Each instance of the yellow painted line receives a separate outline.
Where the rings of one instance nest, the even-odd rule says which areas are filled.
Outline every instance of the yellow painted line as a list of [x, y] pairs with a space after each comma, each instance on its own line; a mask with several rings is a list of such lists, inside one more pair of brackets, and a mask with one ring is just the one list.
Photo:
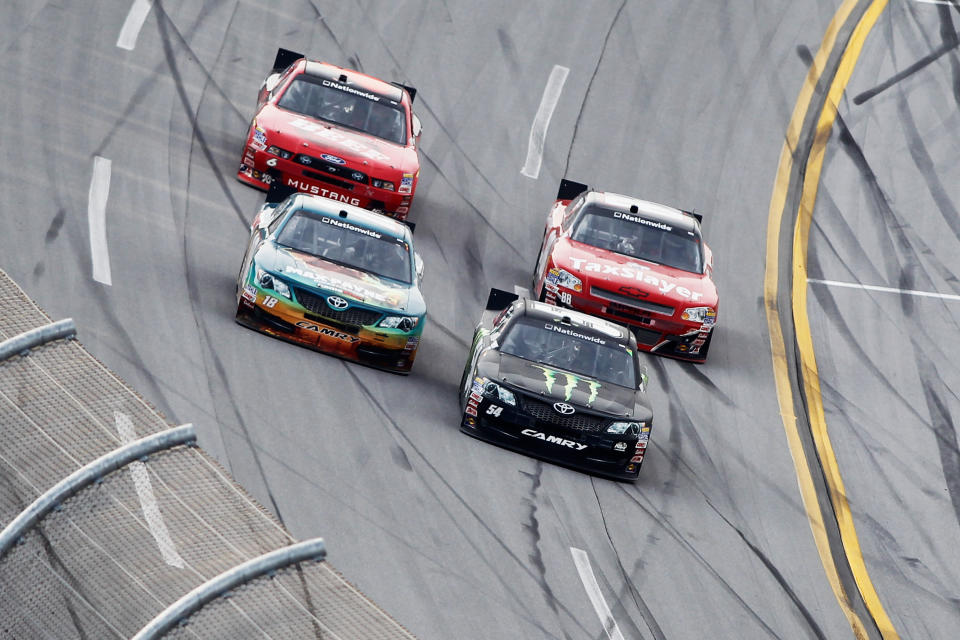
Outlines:
[[865, 626], [853, 608], [838, 575], [835, 561], [826, 533], [823, 517], [798, 430], [791, 386], [787, 366], [786, 349], [779, 317], [777, 301], [779, 271], [778, 248], [780, 229], [798, 140], [816, 85], [835, 46], [838, 32], [860, 0], [845, 0], [838, 9], [829, 25], [802, 87], [789, 123], [781, 153], [768, 216], [764, 289], [765, 307], [770, 335], [773, 370], [780, 411], [804, 506], [818, 552], [828, 581], [857, 639], [866, 640], [868, 636]]
[[827, 141], [833, 128], [839, 102], [846, 88], [867, 36], [888, 4], [888, 0], [874, 0], [862, 17], [852, 34], [830, 87], [824, 107], [817, 123], [815, 136], [806, 168], [800, 204], [794, 230], [793, 257], [793, 285], [792, 294], [794, 323], [811, 429], [838, 524], [844, 550], [855, 581], [868, 610], [885, 640], [900, 639], [878, 596], [867, 571], [838, 465], [827, 429], [815, 356], [807, 311], [807, 296], [806, 261], [809, 231], [816, 199]]

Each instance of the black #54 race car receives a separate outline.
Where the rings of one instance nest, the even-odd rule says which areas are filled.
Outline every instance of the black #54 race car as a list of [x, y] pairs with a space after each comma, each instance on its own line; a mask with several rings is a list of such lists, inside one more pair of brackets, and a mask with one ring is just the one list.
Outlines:
[[638, 476], [650, 436], [653, 414], [645, 394], [647, 378], [640, 363], [635, 337], [624, 327], [586, 314], [527, 299], [493, 288], [475, 334], [460, 386], [461, 430], [469, 435], [585, 471], [619, 479], [635, 480]]

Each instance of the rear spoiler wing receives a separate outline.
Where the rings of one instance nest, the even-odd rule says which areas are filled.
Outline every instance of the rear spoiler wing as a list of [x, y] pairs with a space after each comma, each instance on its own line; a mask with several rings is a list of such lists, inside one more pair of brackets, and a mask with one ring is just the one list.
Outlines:
[[699, 222], [697, 223], [702, 223], [702, 214], [699, 214], [693, 211], [688, 211], [682, 210], [682, 213], [693, 217]]
[[409, 86], [396, 82], [391, 82], [391, 84], [402, 89], [407, 91], [410, 96], [411, 105], [414, 100], [417, 93], [417, 89], [411, 86]]
[[501, 311], [520, 298], [517, 294], [495, 288], [491, 288], [486, 305], [486, 311]]
[[293, 63], [302, 58], [306, 58], [303, 54], [282, 48], [278, 48], [276, 56], [272, 68], [272, 72], [279, 72], [284, 70]]
[[556, 200], [572, 200], [585, 191], [589, 189], [588, 185], [573, 181], [572, 180], [562, 179], [558, 190]]

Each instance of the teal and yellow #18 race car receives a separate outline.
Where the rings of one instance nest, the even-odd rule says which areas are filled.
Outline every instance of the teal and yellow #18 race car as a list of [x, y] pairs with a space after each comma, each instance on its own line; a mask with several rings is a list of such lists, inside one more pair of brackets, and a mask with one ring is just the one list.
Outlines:
[[426, 305], [419, 287], [423, 274], [423, 261], [414, 250], [412, 227], [364, 209], [305, 193], [287, 195], [291, 190], [276, 184], [251, 225], [251, 235], [237, 281], [237, 323], [292, 342], [375, 367], [408, 374], [415, 359], [425, 322]]

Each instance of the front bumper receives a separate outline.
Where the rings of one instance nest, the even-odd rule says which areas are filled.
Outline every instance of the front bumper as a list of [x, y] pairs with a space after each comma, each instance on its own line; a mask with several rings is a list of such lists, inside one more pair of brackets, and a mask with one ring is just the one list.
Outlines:
[[273, 175], [279, 176], [284, 185], [295, 188], [302, 192], [317, 195], [341, 202], [368, 209], [382, 212], [401, 221], [407, 217], [413, 198], [413, 193], [403, 194], [327, 175], [317, 168], [313, 169], [255, 148], [249, 141], [244, 150], [237, 176], [240, 181], [262, 190], [267, 190]]
[[[635, 481], [638, 477], [648, 442], [632, 438], [603, 433], [584, 433], [550, 427], [515, 408], [481, 395], [474, 389], [463, 407], [460, 430], [473, 437], [522, 453], [582, 471], [618, 480]], [[614, 448], [617, 443], [623, 443], [623, 451]]]
[[566, 307], [608, 320], [629, 327], [636, 337], [638, 349], [649, 352], [691, 362], [702, 363], [706, 361], [707, 341], [714, 326], [691, 322], [638, 309], [580, 292], [574, 292], [545, 281], [543, 292], [545, 301], [560, 307]]
[[295, 303], [248, 284], [243, 289], [239, 298], [236, 319], [239, 324], [290, 342], [377, 368], [400, 373], [409, 373], [415, 360], [422, 332], [423, 322], [412, 332], [408, 333], [371, 326], [353, 327], [336, 323], [308, 313]]

